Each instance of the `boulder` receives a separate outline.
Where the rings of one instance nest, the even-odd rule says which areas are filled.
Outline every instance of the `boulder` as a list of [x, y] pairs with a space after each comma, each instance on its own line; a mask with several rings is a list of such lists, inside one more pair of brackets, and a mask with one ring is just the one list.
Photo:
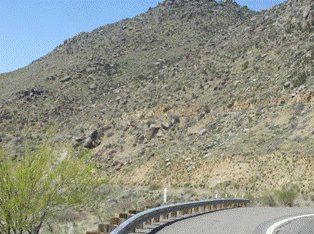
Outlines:
[[199, 136], [200, 134], [201, 136], [206, 134], [207, 133], [207, 129], [203, 129], [199, 132]]
[[161, 128], [165, 130], [169, 130], [172, 126], [172, 124], [168, 122], [163, 123], [161, 124]]
[[288, 81], [284, 83], [284, 87], [287, 88], [291, 86], [292, 85], [290, 81]]
[[[101, 139], [104, 135], [104, 131], [103, 128], [99, 128], [101, 129], [95, 129], [91, 131], [87, 134], [86, 133], [86, 138], [83, 144], [83, 147], [91, 149], [96, 147], [101, 143]], [[77, 138], [80, 140], [81, 140], [81, 138]]]
[[146, 137], [147, 138], [145, 139], [150, 140], [156, 136], [160, 128], [159, 126], [153, 125], [147, 130]]
[[175, 115], [170, 115], [170, 120], [167, 122], [161, 123], [161, 128], [165, 130], [168, 130], [177, 123], [180, 123], [180, 119], [179, 116]]
[[72, 78], [70, 76], [67, 76], [63, 77], [61, 80], [60, 78], [60, 82], [62, 82], [62, 83], [70, 81]]
[[174, 114], [170, 116], [170, 120], [173, 125], [177, 123], [180, 123], [180, 117], [177, 115]]
[[95, 147], [94, 142], [89, 136], [84, 142], [83, 147], [86, 148], [91, 149]]
[[90, 85], [89, 88], [91, 90], [96, 90], [97, 89], [97, 85], [94, 83]]
[[42, 95], [45, 91], [44, 90], [40, 88], [34, 87], [34, 88], [23, 90], [16, 93], [16, 96], [21, 99], [25, 98], [29, 100], [30, 100], [35, 97]]
[[84, 135], [80, 134], [81, 135], [78, 134], [76, 135], [74, 135], [73, 138], [74, 141], [80, 143], [78, 142], [82, 142], [85, 138]]
[[92, 139], [92, 140], [96, 140], [98, 137], [98, 131], [96, 130], [92, 130], [88, 135], [88, 137]]

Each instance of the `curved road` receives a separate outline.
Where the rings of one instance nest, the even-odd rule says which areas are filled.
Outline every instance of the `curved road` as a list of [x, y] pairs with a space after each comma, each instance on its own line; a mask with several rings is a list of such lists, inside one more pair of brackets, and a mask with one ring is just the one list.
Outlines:
[[[162, 228], [156, 233], [160, 234], [314, 234], [314, 209], [308, 208], [241, 208], [239, 209], [233, 209], [220, 211], [180, 220]], [[291, 220], [292, 216], [295, 219]]]

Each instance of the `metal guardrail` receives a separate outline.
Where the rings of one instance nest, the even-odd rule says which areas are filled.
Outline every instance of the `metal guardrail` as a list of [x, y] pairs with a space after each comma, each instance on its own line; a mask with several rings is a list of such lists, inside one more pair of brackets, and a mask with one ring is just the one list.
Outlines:
[[245, 206], [251, 201], [248, 199], [232, 198], [234, 199], [213, 199], [201, 201], [192, 202], [188, 203], [181, 203], [163, 206], [147, 210], [140, 213], [136, 214], [128, 219], [122, 223], [111, 232], [111, 234], [126, 234], [135, 232], [137, 228], [142, 228], [144, 223], [151, 223], [153, 219], [153, 221], [159, 221], [161, 216], [167, 219], [170, 215], [173, 217], [177, 217], [178, 213], [176, 212], [181, 212], [181, 215], [188, 214], [193, 214], [194, 210], [197, 214], [204, 213], [214, 210], [235, 207], [240, 207]]

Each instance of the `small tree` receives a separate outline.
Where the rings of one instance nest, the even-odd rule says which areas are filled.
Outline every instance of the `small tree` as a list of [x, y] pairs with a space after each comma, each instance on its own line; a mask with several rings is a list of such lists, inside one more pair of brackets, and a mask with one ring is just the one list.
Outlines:
[[34, 234], [38, 234], [44, 223], [57, 213], [68, 208], [84, 205], [92, 201], [96, 190], [104, 181], [97, 178], [95, 174], [95, 170], [92, 164], [87, 162], [88, 157], [84, 156], [78, 158], [68, 157], [61, 160], [52, 150], [43, 146], [35, 151], [26, 150], [24, 157], [20, 160], [13, 161], [6, 158], [6, 154], [2, 149], [0, 152], [0, 233], [13, 234], [21, 234], [25, 233]]

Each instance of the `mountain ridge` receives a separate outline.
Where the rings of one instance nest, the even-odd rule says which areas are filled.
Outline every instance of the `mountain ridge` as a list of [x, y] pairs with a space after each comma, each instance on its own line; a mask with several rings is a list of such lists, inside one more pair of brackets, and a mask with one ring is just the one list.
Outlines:
[[[132, 19], [128, 19], [96, 29], [89, 33], [81, 33], [65, 42], [47, 55], [17, 72], [0, 76], [0, 125], [3, 130], [0, 136], [2, 144], [18, 148], [28, 139], [42, 143], [47, 137], [47, 129], [51, 127], [56, 129], [49, 141], [56, 144], [75, 146], [78, 151], [87, 148], [92, 149], [100, 168], [111, 177], [112, 181], [126, 185], [148, 185], [152, 184], [246, 191], [253, 192], [276, 188], [285, 183], [298, 182], [305, 194], [313, 194], [310, 170], [314, 168], [312, 160], [314, 126], [312, 109], [314, 92], [313, 64], [314, 58], [313, 35], [313, 3], [308, 0], [291, 0], [266, 11], [254, 12], [231, 1], [218, 2], [212, 1], [172, 1], [168, 0]], [[301, 174], [296, 170], [307, 167], [307, 171]]]

